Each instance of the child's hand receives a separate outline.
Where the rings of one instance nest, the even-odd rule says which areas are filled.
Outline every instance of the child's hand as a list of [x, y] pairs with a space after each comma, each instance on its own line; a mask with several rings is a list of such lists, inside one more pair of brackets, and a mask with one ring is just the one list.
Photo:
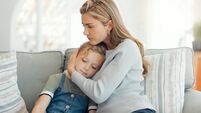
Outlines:
[[75, 70], [75, 63], [78, 52], [78, 49], [75, 49], [71, 55], [69, 59], [67, 68], [68, 72], [67, 75], [69, 76], [67, 76], [70, 80], [72, 75], [72, 74]]
[[96, 113], [96, 110], [89, 110], [89, 112], [87, 113]]

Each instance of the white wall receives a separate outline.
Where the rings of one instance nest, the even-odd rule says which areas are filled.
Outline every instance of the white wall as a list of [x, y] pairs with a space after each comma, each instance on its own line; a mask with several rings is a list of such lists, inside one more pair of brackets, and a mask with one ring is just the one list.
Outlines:
[[199, 21], [197, 20], [201, 21], [201, 0], [193, 0], [195, 1], [194, 4], [194, 9], [195, 21]]
[[16, 5], [17, 0], [0, 0], [0, 50], [10, 50], [10, 38], [11, 24], [12, 14], [14, 9], [15, 3]]
[[116, 0], [116, 2], [117, 4], [123, 19], [126, 26], [131, 34], [135, 37], [139, 38], [143, 43], [148, 43], [146, 42], [147, 32], [146, 34], [147, 28], [147, 8], [148, 10], [147, 6], [148, 4], [147, 0]]

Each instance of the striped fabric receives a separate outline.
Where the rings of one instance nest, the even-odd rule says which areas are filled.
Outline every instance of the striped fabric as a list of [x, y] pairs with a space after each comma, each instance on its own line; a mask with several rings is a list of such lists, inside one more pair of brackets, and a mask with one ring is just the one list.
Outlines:
[[17, 81], [17, 73], [16, 75], [17, 66], [16, 53], [14, 52], [0, 52], [0, 113], [27, 113], [26, 107], [23, 99], [20, 94], [20, 92], [18, 88]]
[[145, 57], [149, 60], [150, 65], [150, 69], [148, 75], [146, 79], [146, 85], [145, 91], [157, 111], [157, 113], [182, 113], [182, 111], [184, 100], [185, 79], [185, 49], [176, 49], [178, 50], [169, 51], [161, 54], [149, 55]]

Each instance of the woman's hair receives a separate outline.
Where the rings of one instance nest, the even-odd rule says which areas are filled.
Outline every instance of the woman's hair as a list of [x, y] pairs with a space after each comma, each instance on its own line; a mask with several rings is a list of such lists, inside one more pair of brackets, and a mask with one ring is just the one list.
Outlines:
[[113, 43], [115, 47], [120, 43], [126, 38], [133, 40], [138, 46], [142, 57], [143, 63], [143, 67], [144, 69], [143, 74], [146, 74], [148, 71], [148, 63], [144, 58], [144, 47], [142, 43], [131, 35], [128, 31], [124, 24], [119, 12], [119, 11], [116, 5], [113, 0], [87, 0], [82, 6], [80, 9], [80, 13], [83, 14], [87, 13], [91, 15], [94, 18], [98, 20], [105, 25], [109, 20], [112, 20], [113, 26], [113, 28], [110, 33], [111, 40], [110, 41], [112, 45]]
[[88, 54], [89, 50], [90, 50], [103, 56], [105, 56], [106, 50], [106, 46], [102, 43], [101, 43], [97, 45], [93, 45], [88, 42], [84, 42], [86, 43], [83, 43], [80, 47], [78, 51], [78, 54], [76, 55], [84, 54]]

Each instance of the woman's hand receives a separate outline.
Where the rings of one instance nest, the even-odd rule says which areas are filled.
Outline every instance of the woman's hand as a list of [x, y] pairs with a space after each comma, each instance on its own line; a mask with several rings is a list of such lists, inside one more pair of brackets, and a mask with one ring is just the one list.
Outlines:
[[75, 63], [78, 52], [78, 49], [75, 49], [71, 55], [68, 62], [67, 70], [68, 70], [66, 75], [69, 75], [67, 76], [70, 80], [72, 75], [72, 74], [75, 70]]

